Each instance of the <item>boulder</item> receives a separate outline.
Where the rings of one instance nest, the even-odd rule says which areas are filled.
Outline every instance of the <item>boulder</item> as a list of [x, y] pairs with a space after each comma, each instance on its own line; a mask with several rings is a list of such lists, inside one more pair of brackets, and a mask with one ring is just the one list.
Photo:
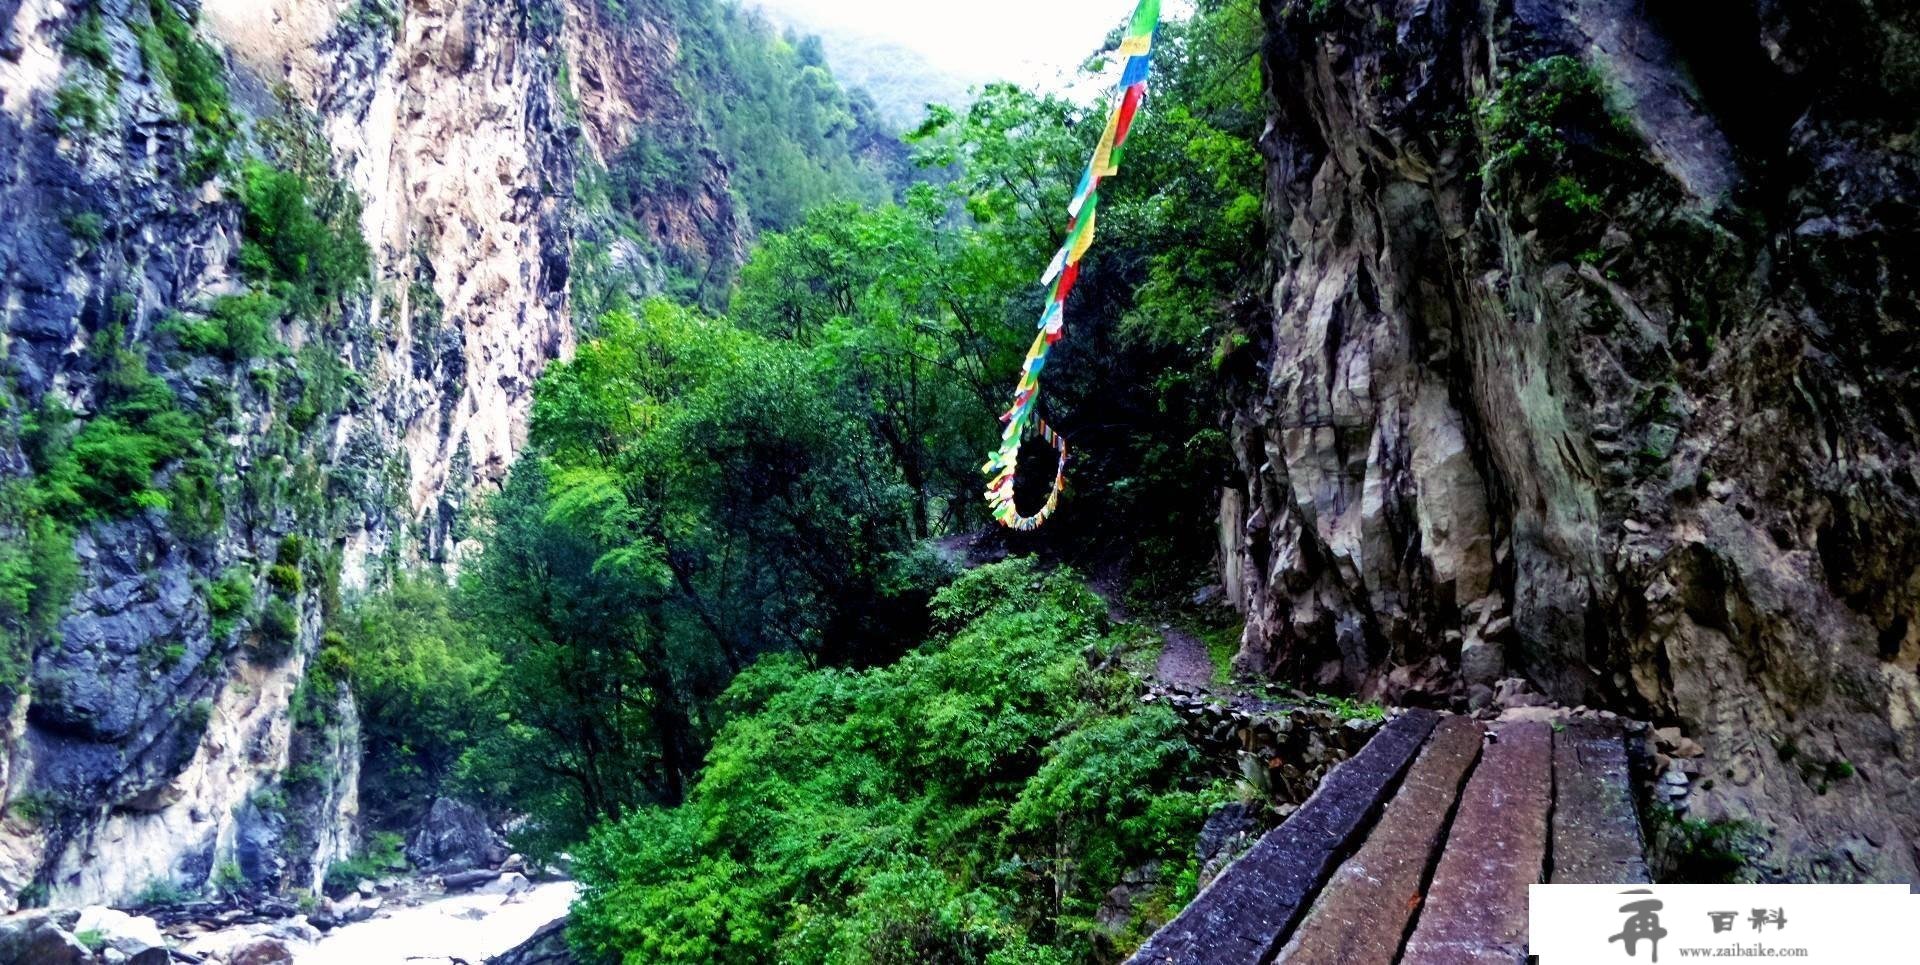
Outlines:
[[284, 942], [272, 937], [260, 936], [248, 940], [234, 947], [228, 958], [228, 965], [281, 965], [281, 963], [291, 963], [295, 960], [292, 952]]
[[577, 965], [578, 960], [574, 957], [565, 937], [567, 918], [563, 916], [543, 926], [521, 945], [486, 960], [485, 965]]
[[414, 831], [405, 852], [414, 866], [426, 872], [444, 874], [498, 864], [506, 855], [504, 847], [489, 825], [483, 813], [473, 806], [451, 798], [440, 798], [434, 802], [420, 826]]
[[293, 941], [312, 943], [319, 941], [322, 936], [320, 931], [306, 916], [297, 916], [270, 925], [267, 930], [267, 936]]
[[368, 920], [381, 905], [380, 899], [364, 899], [356, 893], [336, 904], [333, 917], [336, 925], [354, 923]]
[[100, 934], [105, 946], [132, 956], [153, 948], [165, 949], [167, 945], [157, 922], [150, 918], [132, 915], [100, 905], [82, 909], [75, 923], [75, 934], [93, 932]]
[[523, 874], [509, 871], [475, 889], [480, 894], [516, 895], [531, 889], [531, 883]]
[[55, 916], [43, 911], [0, 918], [0, 962], [29, 962], [50, 965], [78, 965], [92, 960], [91, 954]]

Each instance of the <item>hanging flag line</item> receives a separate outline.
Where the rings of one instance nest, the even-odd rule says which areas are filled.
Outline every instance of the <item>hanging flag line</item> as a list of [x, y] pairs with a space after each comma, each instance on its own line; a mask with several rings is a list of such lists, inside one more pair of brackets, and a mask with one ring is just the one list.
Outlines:
[[[1010, 409], [1000, 417], [1005, 425], [998, 450], [982, 469], [992, 478], [984, 495], [997, 522], [1014, 530], [1030, 531], [1045, 523], [1057, 508], [1064, 487], [1069, 448], [1066, 439], [1034, 414], [1040, 391], [1040, 376], [1051, 350], [1063, 335], [1065, 302], [1078, 278], [1080, 262], [1095, 240], [1100, 181], [1118, 173], [1123, 148], [1146, 91], [1153, 43], [1159, 20], [1160, 0], [1140, 0], [1118, 52], [1126, 61], [1103, 135], [1077, 186], [1068, 209], [1070, 217], [1066, 240], [1043, 274], [1041, 284], [1048, 287], [1048, 300], [1038, 324], [1039, 331], [1026, 356]], [[1014, 489], [1020, 445], [1029, 428], [1037, 428], [1043, 440], [1058, 451], [1059, 462], [1049, 496], [1043, 507], [1031, 516], [1020, 516], [1015, 504]]]

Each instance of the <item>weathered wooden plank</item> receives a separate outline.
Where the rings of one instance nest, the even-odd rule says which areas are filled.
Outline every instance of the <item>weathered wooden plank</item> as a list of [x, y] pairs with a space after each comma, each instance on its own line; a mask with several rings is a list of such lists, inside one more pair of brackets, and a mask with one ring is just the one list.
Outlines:
[[1313, 795], [1285, 823], [1266, 834], [1247, 854], [1232, 864], [1173, 921], [1160, 929], [1129, 961], [1137, 963], [1190, 963], [1194, 965], [1260, 965], [1273, 953], [1317, 889], [1391, 791], [1437, 723], [1439, 716], [1431, 711], [1410, 711], [1389, 722], [1359, 753], [1330, 772]]
[[1633, 793], [1623, 729], [1615, 722], [1575, 720], [1554, 734], [1554, 804], [1552, 826], [1552, 882], [1575, 884], [1647, 883], [1651, 881]]
[[1449, 816], [1482, 746], [1482, 727], [1467, 717], [1450, 717], [1441, 721], [1358, 852], [1337, 869], [1276, 961], [1299, 965], [1390, 965], [1398, 955], [1406, 927], [1418, 905], [1427, 870], [1446, 833]]
[[1552, 784], [1552, 741], [1549, 726], [1536, 721], [1492, 725], [1490, 738], [1465, 789], [1416, 926], [1401, 961], [1410, 965], [1465, 965], [1469, 963], [1514, 963], [1526, 955], [1528, 886], [1540, 882], [1546, 855]]

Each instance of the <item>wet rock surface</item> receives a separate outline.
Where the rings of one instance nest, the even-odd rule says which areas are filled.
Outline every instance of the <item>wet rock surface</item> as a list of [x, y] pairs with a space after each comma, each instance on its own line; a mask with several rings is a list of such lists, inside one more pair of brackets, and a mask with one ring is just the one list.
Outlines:
[[1138, 963], [1180, 962], [1258, 965], [1268, 959], [1328, 873], [1391, 790], [1438, 722], [1438, 715], [1428, 711], [1411, 711], [1388, 723], [1359, 753], [1329, 774], [1312, 797], [1280, 827], [1267, 835], [1200, 894], [1175, 920], [1155, 933], [1129, 960]]
[[508, 856], [504, 843], [493, 830], [484, 813], [467, 803], [451, 798], [439, 798], [431, 805], [425, 818], [407, 845], [407, 857], [414, 866], [431, 873], [448, 873], [468, 871], [485, 866], [499, 866]]
[[1547, 853], [1548, 815], [1553, 803], [1553, 734], [1547, 723], [1519, 722], [1490, 726], [1480, 760], [1466, 786], [1414, 930], [1400, 960], [1407, 963], [1510, 962], [1525, 959], [1528, 931], [1528, 887], [1540, 881]]
[[1495, 7], [1448, 0], [1378, 4], [1266, 2], [1271, 125], [1264, 138], [1274, 270], [1270, 320], [1226, 366], [1238, 392], [1230, 432], [1238, 469], [1220, 507], [1227, 596], [1248, 616], [1241, 668], [1386, 699], [1489, 707], [1502, 680], [1521, 678], [1546, 702], [1607, 708], [1683, 730], [1713, 765], [1675, 778], [1691, 818], [1751, 820], [1769, 839], [1768, 876], [1905, 882], [1920, 872], [1920, 550], [1919, 277], [1899, 254], [1920, 242], [1920, 160], [1912, 146], [1920, 10], [1865, 3], [1754, 2], [1671, 9], [1616, 0], [1548, 0]]
[[1481, 726], [1465, 718], [1449, 717], [1439, 724], [1360, 850], [1338, 869], [1276, 960], [1309, 965], [1388, 965], [1398, 959], [1401, 943], [1424, 892], [1428, 870], [1447, 836], [1448, 822], [1465, 780], [1480, 755], [1483, 732]]
[[1552, 818], [1551, 882], [1556, 884], [1619, 883], [1651, 882], [1637, 810], [1626, 743], [1621, 728], [1588, 721], [1565, 722], [1554, 734], [1554, 806]]

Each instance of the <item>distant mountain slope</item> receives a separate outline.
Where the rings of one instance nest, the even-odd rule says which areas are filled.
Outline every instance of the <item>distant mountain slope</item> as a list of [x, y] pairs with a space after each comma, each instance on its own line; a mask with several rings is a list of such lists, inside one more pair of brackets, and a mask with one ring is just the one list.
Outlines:
[[817, 36], [834, 74], [848, 84], [865, 90], [871, 97], [884, 122], [904, 130], [922, 121], [928, 103], [959, 104], [969, 100], [969, 88], [993, 79], [983, 72], [973, 77], [930, 64], [921, 55], [904, 45], [816, 19], [805, 11], [786, 9], [779, 3], [763, 3], [758, 5], [771, 21], [800, 34]]

